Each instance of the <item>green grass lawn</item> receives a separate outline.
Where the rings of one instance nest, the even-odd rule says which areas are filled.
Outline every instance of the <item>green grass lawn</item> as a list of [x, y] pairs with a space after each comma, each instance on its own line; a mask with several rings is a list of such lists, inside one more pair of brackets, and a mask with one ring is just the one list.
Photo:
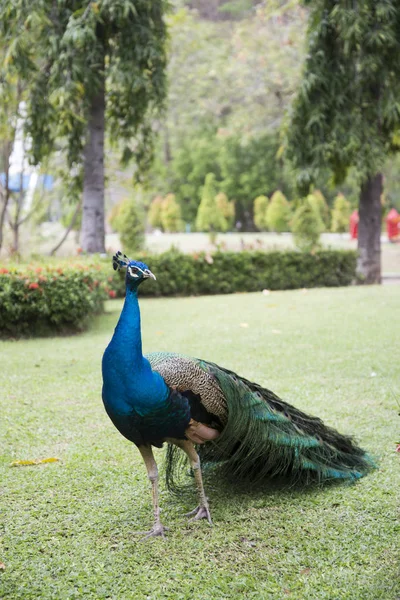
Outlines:
[[[102, 352], [112, 334], [122, 303], [117, 301], [107, 303], [107, 314], [94, 322], [90, 331], [79, 336], [1, 343], [0, 399], [1, 403], [0, 522], [0, 560], [6, 567], [0, 571], [0, 599], [170, 599], [207, 600], [230, 598], [394, 600], [400, 597], [399, 561], [400, 542], [398, 514], [400, 481], [400, 455], [394, 451], [399, 435], [400, 330], [399, 323], [400, 286], [387, 286], [248, 294], [180, 299], [148, 299], [141, 301], [144, 350], [172, 350], [210, 359], [265, 385], [303, 410], [320, 416], [343, 433], [354, 434], [359, 442], [379, 459], [380, 469], [354, 485], [339, 485], [303, 490], [266, 486], [265, 490], [233, 492], [215, 478], [206, 483], [215, 526], [211, 529], [206, 522], [187, 524], [183, 514], [195, 506], [195, 493], [176, 498], [161, 485], [162, 520], [171, 528], [167, 539], [154, 539], [141, 543], [135, 532], [148, 529], [152, 522], [151, 495], [144, 468], [137, 450], [115, 430], [102, 407], [100, 363]], [[59, 457], [61, 462], [27, 467], [9, 467], [13, 460]], [[162, 463], [162, 449], [156, 454]]]

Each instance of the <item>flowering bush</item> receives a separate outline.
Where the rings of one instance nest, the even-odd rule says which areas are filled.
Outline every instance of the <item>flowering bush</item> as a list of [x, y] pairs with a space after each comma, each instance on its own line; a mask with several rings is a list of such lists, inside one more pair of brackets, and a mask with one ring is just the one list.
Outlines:
[[64, 268], [51, 266], [41, 267], [27, 266], [0, 270], [0, 336], [37, 335], [56, 332], [64, 332], [82, 330], [91, 315], [101, 312], [103, 308], [103, 301], [107, 296], [106, 286], [103, 281], [101, 266], [75, 265]]

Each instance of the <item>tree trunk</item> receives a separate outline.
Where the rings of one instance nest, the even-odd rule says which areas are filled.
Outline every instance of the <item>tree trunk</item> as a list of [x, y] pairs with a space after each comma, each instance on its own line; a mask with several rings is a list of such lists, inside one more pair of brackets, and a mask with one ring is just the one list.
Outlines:
[[0, 251], [3, 245], [4, 235], [4, 227], [6, 219], [7, 210], [10, 198], [9, 181], [9, 177], [10, 159], [12, 144], [9, 142], [5, 142], [3, 150], [3, 167], [5, 170], [5, 184], [2, 192], [0, 195], [1, 202], [0, 217]]
[[12, 255], [17, 255], [19, 252], [19, 226], [18, 222], [15, 222], [12, 227], [13, 238], [11, 251]]
[[81, 244], [83, 252], [92, 253], [105, 253], [104, 202], [104, 140], [105, 118], [105, 90], [104, 79], [101, 88], [92, 100], [89, 120], [87, 141], [84, 151], [84, 168], [83, 201], [81, 236]]
[[362, 185], [360, 193], [358, 235], [358, 248], [357, 275], [360, 283], [367, 284], [376, 284], [381, 283], [381, 242], [380, 244], [382, 215], [381, 200], [381, 196], [383, 188], [383, 178], [381, 173], [377, 173], [376, 175], [370, 178]]

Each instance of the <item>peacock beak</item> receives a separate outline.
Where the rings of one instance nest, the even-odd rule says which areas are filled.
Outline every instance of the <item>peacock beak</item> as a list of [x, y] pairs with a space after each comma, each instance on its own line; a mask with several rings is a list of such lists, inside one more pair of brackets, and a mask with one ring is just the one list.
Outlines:
[[156, 279], [156, 278], [154, 274], [149, 270], [146, 270], [144, 273], [145, 277], [149, 278], [150, 277], [154, 279], [155, 281]]

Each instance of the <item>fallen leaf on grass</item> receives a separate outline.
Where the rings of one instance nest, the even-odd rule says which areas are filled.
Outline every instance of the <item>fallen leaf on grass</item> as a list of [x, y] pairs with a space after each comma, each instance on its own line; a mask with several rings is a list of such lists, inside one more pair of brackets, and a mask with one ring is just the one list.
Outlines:
[[13, 467], [16, 466], [31, 466], [41, 464], [57, 462], [61, 459], [53, 457], [52, 457], [43, 459], [23, 460], [20, 460], [14, 461], [9, 465]]
[[0, 562], [0, 570], [5, 570], [6, 567], [4, 563]]
[[310, 574], [311, 570], [310, 568], [306, 568], [300, 571], [301, 576], [302, 575], [306, 575]]

